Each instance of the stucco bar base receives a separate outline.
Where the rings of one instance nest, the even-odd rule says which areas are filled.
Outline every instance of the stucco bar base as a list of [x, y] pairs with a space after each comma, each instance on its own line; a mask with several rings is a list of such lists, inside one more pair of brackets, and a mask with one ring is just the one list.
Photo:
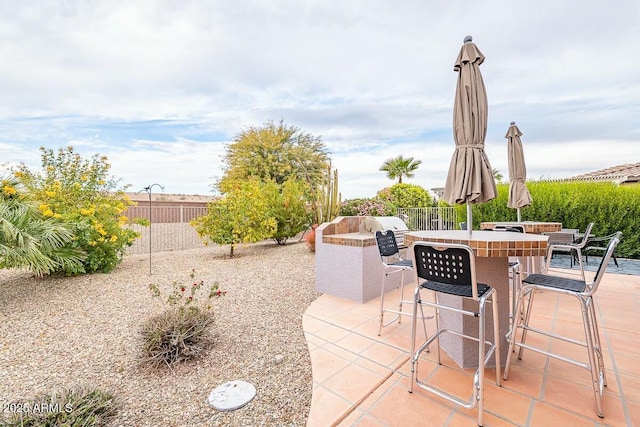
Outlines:
[[[477, 281], [492, 286], [497, 292], [499, 314], [501, 365], [505, 364], [508, 347], [505, 335], [509, 326], [509, 312], [510, 304], [509, 291], [508, 258], [504, 257], [496, 257], [490, 258], [476, 257]], [[440, 338], [441, 350], [445, 351], [460, 367], [466, 368], [478, 367], [478, 346], [475, 342], [450, 334], [442, 334]], [[463, 332], [474, 337], [478, 337], [478, 318], [471, 317], [445, 310], [441, 310], [440, 327]], [[464, 308], [470, 311], [477, 311], [478, 304], [471, 300], [448, 295], [440, 295], [440, 302], [458, 308]], [[493, 342], [493, 320], [491, 304], [486, 304], [485, 339]], [[492, 359], [487, 366], [495, 366], [495, 359]], [[431, 350], [435, 352], [435, 347]]]
[[[316, 250], [315, 277], [316, 291], [348, 299], [359, 303], [363, 303], [380, 296], [383, 278], [383, 268], [376, 242], [373, 234], [361, 231], [360, 223], [365, 217], [339, 217], [331, 223], [325, 223], [316, 229]], [[405, 299], [412, 299], [414, 284], [413, 272], [409, 271], [404, 273], [405, 293]], [[401, 274], [395, 274], [389, 275], [385, 281], [385, 292], [395, 289], [400, 285]]]

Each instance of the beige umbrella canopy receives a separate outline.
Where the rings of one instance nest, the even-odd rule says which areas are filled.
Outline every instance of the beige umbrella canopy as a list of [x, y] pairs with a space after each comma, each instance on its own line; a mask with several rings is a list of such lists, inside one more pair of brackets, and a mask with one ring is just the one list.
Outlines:
[[472, 230], [472, 221], [471, 204], [485, 202], [493, 199], [498, 195], [492, 169], [484, 150], [484, 143], [486, 134], [488, 102], [484, 84], [479, 67], [483, 62], [485, 58], [473, 42], [471, 36], [466, 36], [453, 70], [458, 72], [458, 77], [455, 97], [453, 122], [454, 138], [456, 146], [451, 161], [445, 186], [444, 197], [450, 204], [467, 204], [467, 229]]
[[530, 205], [532, 200], [531, 196], [526, 186], [526, 167], [524, 159], [524, 153], [522, 143], [520, 137], [522, 134], [514, 122], [512, 122], [505, 137], [508, 139], [508, 161], [509, 179], [510, 183], [509, 188], [508, 208], [517, 208], [517, 221], [521, 222], [521, 215], [520, 208]]

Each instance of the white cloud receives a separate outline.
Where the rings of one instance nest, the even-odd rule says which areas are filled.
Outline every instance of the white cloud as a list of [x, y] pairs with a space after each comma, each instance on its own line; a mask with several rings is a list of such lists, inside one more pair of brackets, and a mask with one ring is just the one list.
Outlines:
[[340, 171], [342, 192], [346, 197], [369, 196], [390, 182], [378, 168], [386, 158], [402, 154], [424, 160], [413, 182], [429, 187], [442, 186], [453, 148], [451, 125], [456, 76], [452, 67], [464, 36], [471, 33], [487, 61], [481, 66], [489, 98], [487, 149], [493, 167], [506, 174], [506, 128], [515, 119], [522, 131], [530, 176], [566, 176], [639, 160], [637, 148], [640, 137], [640, 88], [637, 78], [640, 2], [622, 0], [613, 4], [573, 0], [528, 2], [465, 0], [456, 2], [360, 0], [244, 1], [207, 0], [67, 1], [41, 1], [0, 4], [0, 94], [0, 161], [38, 163], [40, 144], [53, 148], [75, 143], [84, 150], [108, 155], [115, 173], [137, 188], [159, 179], [185, 193], [207, 192], [212, 176], [221, 174], [219, 158], [224, 144], [242, 129], [281, 119], [325, 140]]

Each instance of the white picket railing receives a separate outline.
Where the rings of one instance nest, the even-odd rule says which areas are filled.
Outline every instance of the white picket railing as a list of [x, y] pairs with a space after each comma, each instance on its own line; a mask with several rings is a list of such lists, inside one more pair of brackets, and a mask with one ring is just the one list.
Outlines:
[[397, 209], [397, 216], [401, 217], [406, 223], [410, 230], [453, 230], [458, 228], [455, 208], [451, 207], [420, 207], [418, 208], [401, 208]]

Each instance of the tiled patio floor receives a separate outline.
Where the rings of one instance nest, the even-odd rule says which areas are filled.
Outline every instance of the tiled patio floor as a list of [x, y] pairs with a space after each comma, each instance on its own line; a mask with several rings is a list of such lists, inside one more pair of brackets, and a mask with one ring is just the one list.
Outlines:
[[[303, 318], [303, 325], [310, 351], [313, 370], [313, 394], [308, 426], [476, 426], [476, 409], [468, 410], [449, 403], [415, 386], [413, 394], [408, 393], [409, 381], [409, 365], [410, 317], [403, 317], [401, 325], [396, 323], [383, 329], [381, 337], [377, 336], [379, 299], [360, 304], [324, 294], [310, 305]], [[485, 409], [485, 426], [640, 426], [640, 330], [636, 328], [640, 323], [640, 276], [606, 273], [596, 297], [608, 384], [603, 400], [605, 418], [601, 419], [596, 414], [589, 373], [585, 370], [526, 350], [522, 360], [514, 359], [508, 381], [503, 381], [501, 389], [496, 386], [494, 370], [487, 370]], [[571, 298], [542, 293], [536, 296], [536, 323], [583, 340], [578, 302]], [[431, 380], [443, 385], [454, 394], [471, 395], [471, 371], [460, 369], [443, 354], [443, 365], [438, 366], [432, 351], [420, 365], [420, 376], [432, 375]], [[553, 347], [560, 345], [564, 353], [586, 361], [586, 350], [556, 342]], [[396, 301], [398, 291], [394, 291], [384, 301]], [[412, 289], [405, 289], [405, 299], [411, 299]], [[428, 331], [433, 332], [436, 326], [430, 321]]]

